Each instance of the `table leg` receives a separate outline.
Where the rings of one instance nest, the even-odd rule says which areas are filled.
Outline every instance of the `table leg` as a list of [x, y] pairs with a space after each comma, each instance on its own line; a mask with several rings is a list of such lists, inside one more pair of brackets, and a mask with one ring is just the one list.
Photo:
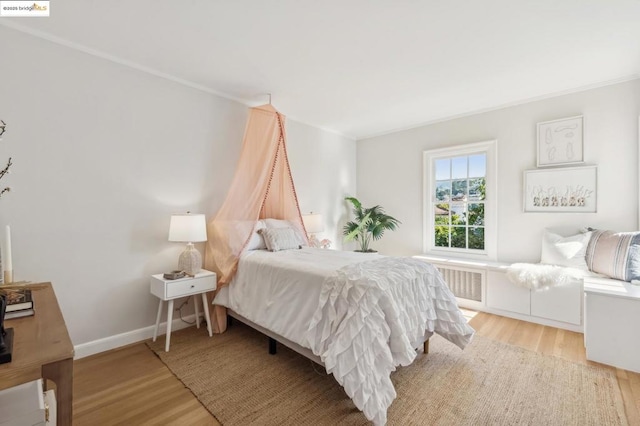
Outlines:
[[207, 327], [208, 333], [211, 338], [212, 335], [212, 329], [210, 316], [208, 306], [206, 293], [202, 293], [203, 308], [207, 325]]
[[170, 344], [170, 340], [172, 321], [174, 301], [169, 299], [168, 303], [167, 318], [167, 325], [166, 338], [165, 351], [168, 352], [169, 350]]
[[53, 381], [56, 385], [57, 413], [57, 426], [67, 426], [72, 424], [72, 408], [73, 386], [73, 359], [69, 358], [63, 360], [43, 365], [42, 368], [42, 375], [43, 379]]
[[153, 340], [154, 342], [156, 341], [159, 327], [161, 315], [162, 305], [163, 305], [163, 301], [164, 300], [160, 299], [158, 308], [157, 312], [157, 316], [156, 321], [155, 328], [153, 336]]
[[200, 322], [199, 305], [197, 295], [194, 295], [193, 298], [195, 312], [196, 320], [196, 325], [199, 330], [200, 327]]

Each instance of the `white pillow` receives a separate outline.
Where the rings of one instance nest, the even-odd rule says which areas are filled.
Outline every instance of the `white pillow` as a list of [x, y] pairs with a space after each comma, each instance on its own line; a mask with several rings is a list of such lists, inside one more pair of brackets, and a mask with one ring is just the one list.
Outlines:
[[298, 249], [300, 246], [295, 230], [291, 228], [265, 228], [258, 231], [264, 238], [268, 251], [277, 251], [291, 249]]
[[587, 232], [565, 237], [545, 229], [543, 235], [541, 257], [541, 263], [575, 268], [579, 269], [588, 270], [585, 256], [588, 244], [591, 237], [592, 232]]
[[259, 220], [256, 225], [255, 230], [252, 235], [247, 245], [246, 250], [258, 250], [267, 248], [263, 237], [258, 231], [265, 228], [267, 226], [263, 220]]

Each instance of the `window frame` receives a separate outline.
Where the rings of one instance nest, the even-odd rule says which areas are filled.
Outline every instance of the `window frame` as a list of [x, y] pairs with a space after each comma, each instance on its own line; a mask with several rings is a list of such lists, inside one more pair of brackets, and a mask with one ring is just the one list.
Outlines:
[[[496, 260], [497, 254], [497, 140], [486, 141], [427, 150], [423, 151], [423, 252], [441, 256], [448, 256], [465, 257], [477, 259]], [[477, 154], [486, 154], [486, 191], [484, 203], [485, 207], [484, 244], [484, 250], [463, 248], [441, 247], [435, 246], [435, 223], [434, 212], [436, 179], [434, 166], [436, 160], [461, 156], [469, 156]]]

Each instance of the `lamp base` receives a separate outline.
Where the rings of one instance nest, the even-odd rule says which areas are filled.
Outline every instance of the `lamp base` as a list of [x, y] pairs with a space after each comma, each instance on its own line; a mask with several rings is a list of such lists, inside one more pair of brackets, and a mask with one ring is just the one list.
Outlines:
[[188, 243], [186, 248], [181, 254], [179, 258], [178, 269], [184, 271], [187, 275], [191, 276], [195, 276], [201, 270], [202, 266], [202, 257], [199, 251], [194, 247], [193, 243]]
[[309, 247], [318, 248], [320, 247], [320, 242], [317, 238], [314, 232], [308, 235], [308, 237]]

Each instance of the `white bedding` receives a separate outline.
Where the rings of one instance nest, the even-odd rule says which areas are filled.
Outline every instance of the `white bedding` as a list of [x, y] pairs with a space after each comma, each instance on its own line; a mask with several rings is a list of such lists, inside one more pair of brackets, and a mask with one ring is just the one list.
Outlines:
[[288, 250], [273, 252], [262, 250], [247, 251], [241, 255], [237, 272], [230, 285], [221, 289], [213, 303], [228, 307], [244, 317], [302, 346], [310, 349], [306, 336], [307, 331], [317, 307], [323, 282], [338, 269], [349, 264], [357, 263], [383, 257], [376, 254], [317, 249], [305, 247], [299, 250]]
[[251, 251], [242, 255], [236, 275], [230, 285], [219, 292], [213, 303], [227, 306], [251, 321], [311, 350], [323, 360], [328, 373], [332, 373], [365, 416], [377, 425], [386, 424], [386, 413], [396, 394], [389, 375], [397, 366], [410, 364], [416, 356], [415, 348], [427, 337], [436, 332], [462, 348], [471, 341], [474, 331], [467, 323], [458, 308], [454, 297], [438, 272], [432, 265], [410, 258], [395, 258], [376, 255], [309, 248], [279, 252]]

